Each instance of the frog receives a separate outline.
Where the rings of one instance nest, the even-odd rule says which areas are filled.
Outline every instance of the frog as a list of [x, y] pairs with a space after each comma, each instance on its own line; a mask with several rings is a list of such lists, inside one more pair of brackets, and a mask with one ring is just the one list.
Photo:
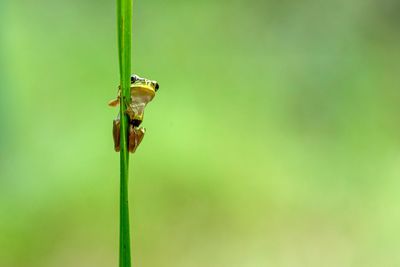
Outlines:
[[[125, 112], [128, 117], [128, 152], [134, 153], [142, 141], [146, 131], [145, 128], [141, 127], [140, 126], [144, 118], [144, 110], [147, 105], [154, 97], [159, 88], [158, 82], [146, 78], [142, 78], [135, 74], [131, 75], [130, 100], [125, 102], [126, 106]], [[120, 114], [119, 112], [117, 118], [113, 120], [113, 130], [114, 150], [119, 153], [120, 149]], [[117, 98], [110, 101], [108, 106], [114, 107], [118, 106], [121, 102], [120, 100], [121, 96], [121, 89], [119, 85], [118, 90]]]

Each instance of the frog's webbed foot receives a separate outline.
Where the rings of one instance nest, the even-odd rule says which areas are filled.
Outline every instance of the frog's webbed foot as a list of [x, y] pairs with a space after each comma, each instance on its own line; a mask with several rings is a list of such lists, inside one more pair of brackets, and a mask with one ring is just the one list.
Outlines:
[[130, 125], [129, 131], [128, 148], [129, 152], [134, 153], [141, 142], [143, 138], [145, 133], [145, 129], [141, 127], [140, 128], [136, 127], [131, 124]]
[[114, 148], [116, 152], [119, 152], [120, 150], [120, 120], [119, 115], [117, 118], [113, 120], [113, 132]]
[[117, 98], [110, 101], [109, 101], [108, 105], [112, 107], [115, 107], [119, 105], [120, 103], [120, 97], [121, 93], [120, 86], [118, 90]]
[[119, 105], [120, 101], [120, 99], [118, 98], [116, 99], [112, 99], [114, 100], [109, 101], [108, 105], [112, 107], [115, 107]]

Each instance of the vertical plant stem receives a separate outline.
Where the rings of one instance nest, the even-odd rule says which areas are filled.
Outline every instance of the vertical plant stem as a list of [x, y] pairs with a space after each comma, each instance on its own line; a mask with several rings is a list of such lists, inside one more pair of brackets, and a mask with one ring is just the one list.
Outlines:
[[120, 74], [121, 95], [120, 110], [120, 128], [121, 126], [120, 137], [120, 233], [119, 256], [119, 267], [131, 267], [130, 236], [129, 213], [128, 196], [129, 157], [127, 145], [128, 131], [128, 118], [125, 113], [126, 105], [126, 101], [130, 99], [130, 87], [131, 65], [131, 50], [132, 28], [132, 13], [133, 5], [132, 0], [117, 0], [118, 43], [119, 64]]

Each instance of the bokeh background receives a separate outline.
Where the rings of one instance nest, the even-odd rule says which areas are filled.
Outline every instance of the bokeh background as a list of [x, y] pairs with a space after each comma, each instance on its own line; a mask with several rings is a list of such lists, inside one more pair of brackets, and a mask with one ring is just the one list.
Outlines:
[[[159, 81], [161, 88], [155, 100], [148, 106], [144, 123], [148, 131], [142, 145], [130, 160], [130, 199], [132, 231], [133, 266], [148, 267], [333, 267], [400, 266], [400, 15], [400, 2], [395, 0], [342, 0], [326, 1], [304, 0], [220, 0], [188, 1], [134, 0], [133, 72]], [[118, 110], [107, 107], [107, 102], [115, 96], [118, 77], [115, 1], [93, 0], [52, 1], [48, 0], [26, 1], [1, 0], [0, 6], [0, 267], [109, 267], [118, 265], [119, 173], [119, 156], [113, 150], [111, 127]]]

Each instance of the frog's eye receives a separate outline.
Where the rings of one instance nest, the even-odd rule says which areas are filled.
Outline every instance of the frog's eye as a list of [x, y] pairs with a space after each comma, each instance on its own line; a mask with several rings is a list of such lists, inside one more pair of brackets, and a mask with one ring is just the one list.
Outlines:
[[134, 73], [131, 77], [131, 82], [132, 84], [138, 81], [140, 81], [144, 80], [144, 79], [135, 74]]
[[155, 90], [156, 92], [159, 88], [159, 85], [156, 81], [155, 83]]

